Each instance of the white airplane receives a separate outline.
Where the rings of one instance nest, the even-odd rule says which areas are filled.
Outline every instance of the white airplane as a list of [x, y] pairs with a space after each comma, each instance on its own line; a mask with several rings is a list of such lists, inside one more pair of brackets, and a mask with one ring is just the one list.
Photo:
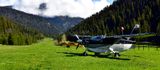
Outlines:
[[[126, 35], [112, 36], [108, 37], [102, 36], [94, 36], [89, 39], [80, 39], [78, 35], [75, 35], [76, 39], [77, 37], [77, 42], [79, 43], [76, 49], [78, 48], [80, 44], [84, 45], [85, 49], [86, 49], [83, 54], [85, 56], [87, 55], [87, 51], [92, 52], [96, 53], [94, 54], [96, 55], [100, 55], [100, 53], [109, 53], [114, 55], [115, 58], [116, 56], [116, 58], [120, 56], [120, 55], [119, 53], [123, 51], [128, 50], [131, 48], [132, 48], [134, 42], [135, 44], [135, 41], [131, 40], [131, 36], [137, 36], [137, 34], [129, 34], [131, 35]], [[131, 32], [132, 33], [135, 28], [139, 28], [139, 25], [135, 25], [135, 26]]]
[[130, 37], [125, 38], [119, 37], [104, 37], [106, 38], [99, 36], [91, 37], [91, 39], [87, 40], [83, 39], [85, 40], [80, 39], [77, 34], [76, 36], [78, 40], [76, 41], [79, 43], [76, 49], [78, 48], [80, 44], [84, 45], [85, 49], [86, 49], [83, 54], [85, 56], [87, 55], [87, 51], [94, 52], [95, 52], [95, 55], [99, 55], [101, 53], [110, 53], [114, 54], [114, 57], [119, 57], [120, 55], [119, 53], [126, 50], [130, 49], [133, 45], [134, 42], [135, 44], [135, 41], [130, 40]]

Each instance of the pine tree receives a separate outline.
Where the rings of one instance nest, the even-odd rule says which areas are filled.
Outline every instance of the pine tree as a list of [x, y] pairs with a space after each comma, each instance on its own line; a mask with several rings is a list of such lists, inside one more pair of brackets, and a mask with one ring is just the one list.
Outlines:
[[160, 21], [158, 22], [157, 31], [157, 35], [160, 35]]
[[8, 45], [13, 45], [14, 43], [13, 44], [13, 39], [11, 34], [9, 34], [8, 39]]

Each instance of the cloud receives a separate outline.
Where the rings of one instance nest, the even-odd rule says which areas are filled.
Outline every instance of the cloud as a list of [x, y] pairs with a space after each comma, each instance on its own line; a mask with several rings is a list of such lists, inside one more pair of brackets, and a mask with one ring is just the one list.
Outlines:
[[[13, 8], [19, 10], [29, 13], [38, 15], [42, 12], [39, 9], [40, 4], [45, 3], [46, 3], [47, 7], [47, 8], [43, 13], [44, 16], [52, 17], [55, 16], [60, 16], [58, 15], [64, 16], [69, 15], [67, 16], [76, 17], [81, 17], [85, 18], [90, 16], [95, 13], [101, 10], [108, 5], [112, 4], [110, 3], [112, 2], [108, 2], [108, 0], [0, 0], [0, 6], [13, 5]], [[110, 1], [112, 0], [109, 0]]]

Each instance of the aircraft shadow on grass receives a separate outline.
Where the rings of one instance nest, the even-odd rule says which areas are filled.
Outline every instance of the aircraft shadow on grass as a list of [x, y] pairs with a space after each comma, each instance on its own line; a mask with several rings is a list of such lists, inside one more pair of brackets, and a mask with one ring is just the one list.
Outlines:
[[[105, 58], [118, 60], [131, 60], [128, 58], [118, 58], [110, 57], [109, 58], [110, 54], [106, 55], [99, 55], [97, 56], [89, 54], [86, 56], [89, 56], [101, 58]], [[66, 57], [71, 57], [80, 56], [85, 57], [82, 53], [78, 53], [68, 52], [58, 52], [56, 53], [61, 53], [66, 54]]]

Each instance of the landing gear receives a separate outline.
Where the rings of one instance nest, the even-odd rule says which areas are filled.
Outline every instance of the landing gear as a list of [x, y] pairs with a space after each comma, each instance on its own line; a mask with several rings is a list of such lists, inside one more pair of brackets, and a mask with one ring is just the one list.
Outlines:
[[114, 53], [114, 57], [117, 58], [121, 55], [118, 53]]
[[86, 56], [88, 55], [86, 51], [84, 52], [83, 53], [83, 54], [81, 55]]
[[100, 54], [101, 53], [96, 53], [95, 51], [95, 56], [99, 56]]

